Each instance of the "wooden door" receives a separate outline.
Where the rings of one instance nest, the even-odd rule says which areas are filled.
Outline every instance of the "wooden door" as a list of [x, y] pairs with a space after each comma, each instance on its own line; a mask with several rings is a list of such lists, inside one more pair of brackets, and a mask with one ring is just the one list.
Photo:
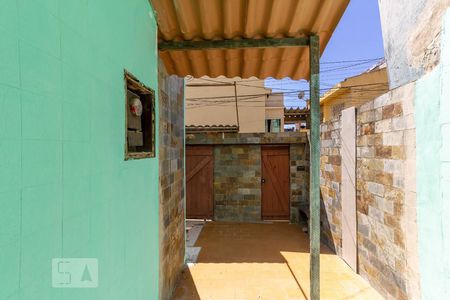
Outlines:
[[289, 170], [290, 166], [289, 161], [289, 146], [262, 146], [262, 219], [278, 219], [282, 220], [289, 219], [290, 213], [290, 174]]
[[186, 146], [186, 214], [187, 218], [213, 218], [213, 146]]

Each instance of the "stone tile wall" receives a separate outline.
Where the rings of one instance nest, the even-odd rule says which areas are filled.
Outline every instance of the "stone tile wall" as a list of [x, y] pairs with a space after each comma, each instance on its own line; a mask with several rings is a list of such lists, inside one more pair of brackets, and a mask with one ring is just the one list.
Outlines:
[[280, 133], [204, 133], [186, 134], [186, 143], [194, 145], [219, 144], [253, 144], [257, 145], [264, 144], [296, 144], [307, 143], [307, 132], [284, 132]]
[[198, 133], [186, 135], [186, 143], [190, 145], [214, 144], [214, 183], [215, 219], [227, 221], [261, 221], [261, 144], [290, 144], [290, 170], [291, 186], [290, 190], [291, 204], [291, 221], [296, 223], [302, 220], [300, 210], [307, 210], [309, 193], [309, 146], [306, 133], [282, 133], [278, 134], [270, 133], [240, 134], [228, 133]]
[[340, 138], [341, 120], [333, 120], [321, 125], [321, 168], [320, 172], [321, 204], [321, 230], [322, 228], [321, 240], [338, 254], [341, 254], [342, 235], [341, 226], [342, 213], [341, 206], [341, 159], [340, 150], [341, 142]]
[[184, 109], [184, 84], [183, 79], [173, 76], [167, 76], [160, 62], [159, 79], [159, 157], [160, 161], [159, 192], [159, 229], [160, 251], [160, 299], [171, 299], [176, 282], [184, 265], [185, 242], [184, 237], [184, 223], [185, 219], [184, 212]]
[[290, 221], [293, 223], [305, 223], [306, 225], [309, 209], [309, 157], [309, 143], [303, 143], [301, 144], [290, 144], [290, 190], [291, 202]]
[[414, 84], [409, 84], [388, 93], [358, 108], [357, 123], [357, 199], [358, 221], [358, 250], [359, 272], [364, 277], [386, 297], [396, 299], [409, 299], [418, 287], [417, 281], [418, 269], [416, 264], [417, 260], [417, 236], [415, 202], [415, 149], [414, 92]]
[[[409, 299], [418, 289], [417, 238], [417, 231], [415, 205], [415, 129], [413, 99], [414, 101], [414, 85], [410, 84], [387, 93], [357, 108], [357, 179], [356, 186], [357, 190], [358, 252], [358, 271], [365, 278], [384, 296], [389, 299]], [[341, 197], [340, 193], [341, 175], [340, 120], [335, 120], [322, 125], [321, 189], [324, 213], [322, 221], [323, 239], [341, 255]]]
[[214, 200], [215, 202], [214, 215], [215, 220], [238, 221], [257, 221], [261, 220], [261, 147], [258, 145], [222, 145], [214, 147]]

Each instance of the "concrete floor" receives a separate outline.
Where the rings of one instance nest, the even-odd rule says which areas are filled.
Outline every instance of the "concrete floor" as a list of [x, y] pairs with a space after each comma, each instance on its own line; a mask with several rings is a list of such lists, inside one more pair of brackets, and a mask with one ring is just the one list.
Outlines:
[[205, 221], [197, 220], [186, 220], [186, 253], [185, 251], [186, 259], [186, 263], [188, 264], [197, 262], [198, 256], [201, 249], [201, 247], [196, 247], [195, 245], [199, 235], [203, 228]]
[[[298, 226], [285, 223], [261, 224], [208, 222], [204, 226], [195, 244], [196, 247], [201, 247], [197, 262], [188, 266], [183, 275], [175, 293], [174, 299], [237, 299], [241, 300], [250, 299], [308, 299], [309, 291], [309, 242], [308, 237]], [[321, 257], [321, 299], [337, 300], [342, 299], [383, 299], [369, 284], [356, 274], [338, 257], [325, 247], [323, 247]]]

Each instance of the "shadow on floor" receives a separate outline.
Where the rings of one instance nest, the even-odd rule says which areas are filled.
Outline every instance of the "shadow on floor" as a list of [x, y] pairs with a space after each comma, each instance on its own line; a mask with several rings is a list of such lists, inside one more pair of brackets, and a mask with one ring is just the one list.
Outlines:
[[[197, 263], [188, 265], [183, 274], [180, 282], [175, 293], [174, 299], [237, 299], [241, 300], [250, 299], [307, 299], [309, 294], [309, 236], [303, 232], [299, 226], [285, 223], [261, 224], [208, 222], [203, 228], [194, 246], [201, 248]], [[341, 300], [346, 299], [382, 299], [370, 286], [357, 275], [339, 258], [326, 247], [322, 247], [321, 252], [321, 299]]]
[[[235, 223], [213, 222], [205, 226], [196, 242], [195, 246], [203, 248], [202, 249], [198, 258], [198, 263], [236, 263], [240, 262], [251, 263], [287, 263], [281, 252], [296, 252], [309, 253], [309, 236], [301, 230], [299, 226], [293, 224], [283, 223], [264, 224], [258, 223]], [[326, 247], [322, 247], [321, 252], [328, 254], [333, 253]]]

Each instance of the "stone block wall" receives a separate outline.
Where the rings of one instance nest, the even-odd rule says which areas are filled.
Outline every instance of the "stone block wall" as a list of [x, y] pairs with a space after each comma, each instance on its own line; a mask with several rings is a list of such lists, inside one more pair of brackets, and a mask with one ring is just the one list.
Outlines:
[[[356, 179], [358, 272], [365, 278], [385, 297], [391, 299], [411, 299], [418, 291], [417, 234], [415, 202], [415, 142], [414, 99], [414, 83], [389, 92], [357, 108], [357, 150], [357, 162]], [[333, 247], [340, 256], [342, 252], [341, 197], [340, 191], [341, 183], [341, 166], [340, 120], [333, 120], [321, 126], [322, 145], [321, 168], [321, 185], [324, 213], [322, 222], [323, 240]]]
[[341, 120], [332, 120], [321, 125], [321, 157], [320, 161], [321, 165], [320, 175], [321, 203], [321, 240], [338, 254], [341, 254], [342, 235], [341, 226], [342, 213], [341, 204], [341, 161], [340, 150], [341, 142], [340, 138]]
[[414, 141], [414, 124], [412, 104], [413, 98], [406, 94], [406, 89], [403, 87], [392, 92], [386, 94], [364, 105], [358, 109], [357, 124], [357, 200], [358, 222], [358, 251], [359, 271], [361, 275], [369, 280], [383, 295], [393, 297], [397, 299], [408, 299], [408, 285], [406, 241], [406, 228], [401, 224], [406, 212], [405, 193], [405, 172], [407, 144]]
[[261, 147], [258, 145], [222, 145], [214, 147], [214, 200], [215, 202], [214, 215], [215, 220], [240, 221], [259, 221], [261, 218]]
[[176, 282], [184, 264], [185, 243], [184, 232], [185, 228], [184, 203], [184, 92], [184, 84], [183, 79], [173, 76], [168, 77], [161, 62], [159, 72], [159, 165], [160, 172], [159, 181], [159, 223], [160, 257], [160, 299], [171, 299]]
[[191, 145], [214, 145], [214, 199], [215, 205], [214, 214], [216, 220], [229, 221], [261, 221], [261, 145], [273, 144], [290, 146], [290, 178], [291, 182], [290, 189], [291, 207], [290, 218], [291, 222], [296, 223], [303, 221], [300, 211], [308, 210], [309, 188], [309, 146], [306, 133], [296, 133], [286, 132], [284, 133], [242, 133], [202, 133], [190, 134], [186, 136], [186, 144]]
[[270, 133], [228, 133], [207, 132], [201, 133], [186, 134], [186, 143], [193, 145], [224, 145], [251, 144], [255, 145], [268, 144], [304, 144], [308, 142], [308, 140], [306, 132], [292, 132]]
[[309, 156], [309, 144], [304, 143], [302, 144], [291, 144], [289, 153], [290, 155], [290, 194], [291, 200], [290, 221], [293, 223], [306, 223], [308, 215], [309, 207]]

